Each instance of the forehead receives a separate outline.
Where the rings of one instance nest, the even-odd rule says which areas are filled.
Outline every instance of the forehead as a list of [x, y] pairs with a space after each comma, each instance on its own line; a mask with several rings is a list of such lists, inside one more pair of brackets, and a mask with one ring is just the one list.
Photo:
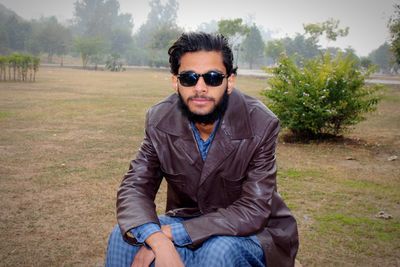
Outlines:
[[180, 62], [179, 72], [186, 71], [190, 71], [188, 70], [194, 71], [198, 73], [204, 73], [211, 70], [217, 70], [224, 73], [227, 71], [223, 63], [223, 57], [221, 52], [217, 51], [197, 51], [195, 52], [187, 52], [181, 57]]

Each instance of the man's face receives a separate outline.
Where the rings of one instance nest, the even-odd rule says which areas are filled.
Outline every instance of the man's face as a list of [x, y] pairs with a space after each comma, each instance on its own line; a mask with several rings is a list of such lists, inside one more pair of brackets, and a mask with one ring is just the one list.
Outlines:
[[[188, 87], [180, 84], [178, 77], [175, 74], [172, 78], [173, 86], [178, 93], [180, 94], [183, 101], [191, 112], [197, 115], [207, 115], [213, 112], [217, 106], [221, 101], [225, 91], [230, 95], [234, 87], [235, 76], [233, 75], [227, 78], [224, 78], [221, 85], [217, 86], [211, 86], [206, 84], [203, 77], [200, 77], [196, 85]], [[191, 71], [201, 75], [210, 71], [215, 71], [227, 75], [221, 52], [211, 51], [199, 51], [195, 52], [188, 52], [181, 57], [181, 62], [179, 72], [180, 73]]]

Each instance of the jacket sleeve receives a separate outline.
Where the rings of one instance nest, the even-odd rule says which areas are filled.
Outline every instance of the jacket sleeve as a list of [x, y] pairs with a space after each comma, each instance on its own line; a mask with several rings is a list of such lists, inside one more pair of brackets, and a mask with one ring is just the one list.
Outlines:
[[262, 135], [248, 167], [245, 180], [242, 186], [242, 192], [240, 198], [225, 208], [221, 208], [214, 212], [208, 213], [192, 219], [188, 220], [183, 223], [193, 243], [192, 246], [196, 247], [209, 238], [216, 235], [247, 236], [255, 234], [261, 231], [266, 227], [271, 210], [273, 196], [276, 189], [276, 160], [275, 151], [279, 129], [279, 121], [274, 117], [270, 122], [265, 131]]
[[117, 219], [123, 235], [124, 239], [130, 243], [137, 243], [137, 241], [128, 230], [147, 223], [155, 223], [160, 225], [156, 212], [156, 207], [154, 201], [162, 179], [162, 175], [160, 169], [160, 163], [150, 137], [152, 128], [149, 124], [149, 114], [147, 114], [146, 119], [145, 132], [145, 136], [138, 153], [136, 159], [132, 160], [128, 171], [125, 175], [123, 179], [117, 194]]

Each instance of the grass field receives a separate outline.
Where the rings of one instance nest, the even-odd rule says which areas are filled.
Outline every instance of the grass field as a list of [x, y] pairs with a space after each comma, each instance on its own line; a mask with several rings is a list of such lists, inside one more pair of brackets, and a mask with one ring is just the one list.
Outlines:
[[[0, 266], [102, 266], [108, 234], [115, 224], [115, 203], [116, 191], [131, 159], [135, 155], [143, 136], [144, 115], [148, 108], [172, 92], [169, 73], [165, 71], [143, 70], [131, 70], [121, 73], [99, 72], [69, 69], [41, 68], [35, 83], [0, 83]], [[298, 257], [303, 266], [400, 266], [400, 160], [388, 161], [389, 156], [400, 155], [400, 87], [388, 87], [377, 111], [340, 140], [308, 143], [286, 143], [281, 136], [278, 148], [278, 189], [298, 219], [301, 244]], [[247, 77], [238, 77], [238, 87], [248, 94], [259, 97], [259, 92], [266, 87], [266, 80]], [[165, 198], [165, 184], [157, 198], [158, 211], [162, 214]], [[382, 210], [393, 218], [386, 220], [375, 217]]]

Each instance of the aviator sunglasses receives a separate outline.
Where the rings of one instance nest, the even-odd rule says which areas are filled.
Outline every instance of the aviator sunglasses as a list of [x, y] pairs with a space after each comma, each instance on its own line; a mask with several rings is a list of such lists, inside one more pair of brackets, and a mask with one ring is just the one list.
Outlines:
[[206, 73], [202, 74], [199, 74], [192, 71], [187, 71], [179, 74], [177, 76], [179, 80], [181, 85], [187, 87], [195, 86], [200, 78], [201, 77], [203, 77], [204, 81], [207, 86], [211, 86], [214, 87], [222, 85], [223, 79], [227, 76], [223, 74], [216, 71], [210, 71]]

